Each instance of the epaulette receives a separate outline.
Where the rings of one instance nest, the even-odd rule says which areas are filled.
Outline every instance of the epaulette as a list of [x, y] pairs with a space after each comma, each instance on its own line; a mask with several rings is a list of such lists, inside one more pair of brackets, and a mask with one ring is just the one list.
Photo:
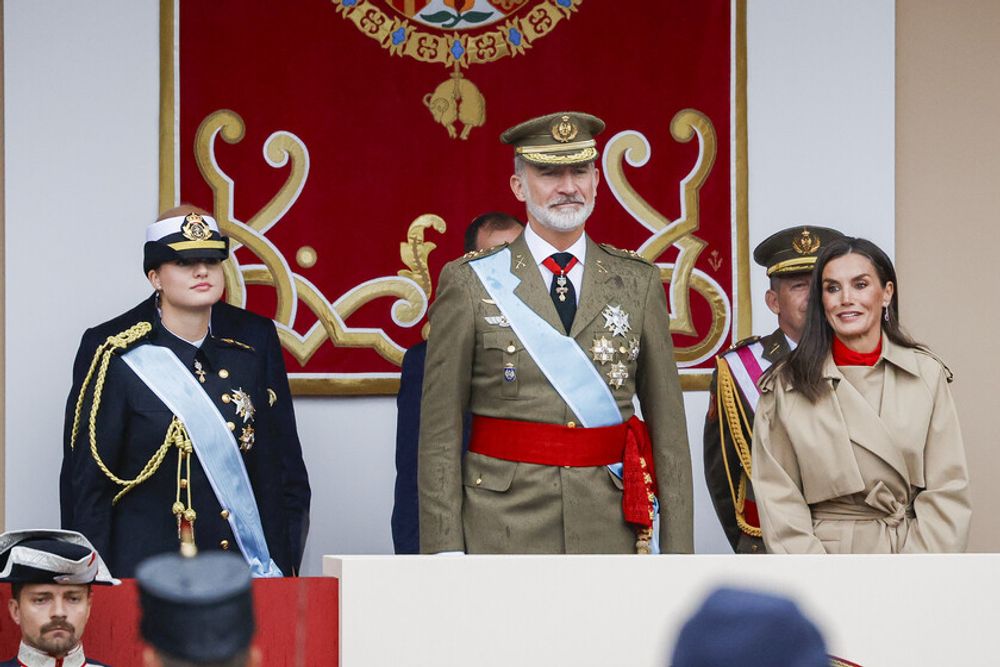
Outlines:
[[233, 339], [231, 338], [219, 338], [218, 341], [252, 352], [255, 351], [253, 347], [249, 345]]
[[643, 262], [650, 265], [654, 263], [634, 250], [629, 250], [621, 249], [606, 243], [600, 243], [599, 246], [611, 255]]
[[465, 262], [474, 260], [489, 256], [509, 246], [508, 242], [491, 247], [472, 251], [471, 251], [464, 254], [460, 259], [461, 261]]
[[752, 335], [752, 336], [747, 337], [733, 343], [723, 354], [730, 352], [745, 346], [750, 345], [757, 342], [761, 339], [761, 336]]
[[916, 352], [921, 353], [937, 361], [942, 367], [946, 375], [947, 382], [951, 383], [954, 379], [954, 374], [943, 360], [943, 359], [926, 347], [919, 345], [912, 349]]

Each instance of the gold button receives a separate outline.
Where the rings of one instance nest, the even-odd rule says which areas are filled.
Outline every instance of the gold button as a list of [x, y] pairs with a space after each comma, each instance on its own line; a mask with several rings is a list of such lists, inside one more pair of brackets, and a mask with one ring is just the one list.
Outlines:
[[627, 348], [623, 346], [622, 345], [619, 349], [620, 353], [624, 354], [628, 352]]
[[230, 515], [229, 511], [225, 509], [223, 509], [220, 513], [221, 518], [227, 521]]
[[223, 368], [219, 370], [218, 375], [220, 378], [225, 379], [229, 377], [229, 372], [228, 370]]
[[227, 393], [221, 396], [221, 398], [222, 402], [228, 404], [231, 400], [231, 396]]
[[480, 477], [475, 480], [475, 485], [481, 485], [482, 481], [483, 481], [481, 477]]
[[188, 480], [186, 479], [180, 479], [179, 484], [180, 488], [182, 489], [186, 489], [188, 485]]
[[563, 468], [568, 470], [572, 466], [565, 465], [567, 466], [563, 466]]
[[574, 421], [571, 421], [567, 422], [567, 427], [571, 428], [575, 428], [576, 427], [576, 423]]
[[758, 550], [758, 545], [754, 544], [753, 544], [751, 548], [752, 552], [756, 553]]
[[230, 545], [229, 541], [224, 539], [219, 542], [220, 547], [224, 550], [228, 550]]
[[516, 351], [516, 347], [512, 344], [510, 344], [505, 350], [509, 353], [513, 353]]
[[236, 427], [236, 426], [233, 422], [229, 421], [231, 422], [227, 422], [227, 427], [228, 427], [230, 431], [234, 431]]

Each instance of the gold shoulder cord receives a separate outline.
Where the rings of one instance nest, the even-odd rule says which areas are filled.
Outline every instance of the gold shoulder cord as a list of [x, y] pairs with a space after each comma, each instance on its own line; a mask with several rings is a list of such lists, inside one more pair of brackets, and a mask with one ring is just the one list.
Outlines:
[[752, 526], [746, 522], [744, 515], [747, 479], [752, 473], [751, 447], [744, 437], [744, 428], [746, 433], [752, 433], [752, 428], [743, 405], [736, 395], [735, 382], [725, 358], [719, 357], [717, 367], [717, 410], [720, 415], [724, 415], [736, 452], [744, 471], [740, 477], [738, 485], [734, 486], [730, 470], [725, 440], [725, 428], [720, 428], [720, 443], [724, 465], [735, 510], [738, 527], [745, 533], [753, 537], [761, 537], [762, 533], [761, 528]]
[[[120, 478], [110, 471], [98, 452], [96, 436], [96, 422], [105, 383], [107, 370], [112, 356], [147, 335], [153, 329], [148, 322], [140, 322], [125, 331], [109, 338], [97, 349], [81, 388], [76, 404], [70, 446], [74, 448], [85, 394], [96, 369], [97, 375], [94, 385], [94, 394], [89, 419], [89, 437], [91, 454], [99, 468], [110, 481], [122, 488], [112, 500], [113, 506], [128, 492], [151, 477], [161, 466], [170, 448], [178, 447], [177, 492], [172, 512], [176, 516], [180, 535], [182, 519], [190, 524], [192, 542], [193, 538], [193, 524], [196, 517], [192, 504], [190, 482], [190, 458], [193, 451], [193, 446], [182, 422], [175, 415], [168, 428], [162, 444], [134, 479], [129, 480]], [[181, 501], [182, 490], [186, 491], [186, 504]]]

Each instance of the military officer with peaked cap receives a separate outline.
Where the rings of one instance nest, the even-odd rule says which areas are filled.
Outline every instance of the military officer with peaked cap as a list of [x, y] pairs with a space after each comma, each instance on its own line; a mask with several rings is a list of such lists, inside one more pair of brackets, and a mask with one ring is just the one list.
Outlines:
[[179, 540], [193, 542], [201, 549], [230, 550], [242, 554], [258, 576], [293, 575], [298, 569], [305, 537], [310, 494], [274, 323], [220, 302], [223, 280], [221, 263], [228, 255], [228, 241], [210, 216], [188, 205], [168, 212], [147, 229], [143, 269], [157, 293], [131, 311], [86, 333], [77, 356], [73, 390], [68, 401], [61, 497], [64, 524], [86, 534], [105, 555], [115, 575], [132, 576], [139, 561], [156, 553], [177, 551]]
[[767, 368], [794, 349], [803, 329], [810, 282], [817, 255], [822, 247], [843, 236], [839, 231], [823, 227], [797, 226], [774, 233], [756, 247], [753, 254], [755, 262], [766, 269], [771, 283], [764, 298], [768, 307], [778, 318], [778, 329], [763, 337], [754, 336], [740, 341], [716, 359], [716, 368], [712, 379], [709, 408], [704, 427], [704, 467], [706, 480], [715, 509], [729, 542], [736, 553], [765, 553], [750, 480], [752, 428], [759, 392], [756, 382]]
[[[470, 254], [443, 267], [431, 313], [421, 419], [419, 465], [421, 551], [428, 553], [631, 553], [649, 551], [654, 492], [661, 512], [660, 547], [665, 553], [692, 551], [691, 469], [682, 399], [669, 333], [665, 294], [658, 269], [636, 254], [595, 243], [583, 231], [593, 208], [598, 182], [596, 138], [605, 123], [586, 113], [562, 112], [531, 119], [503, 132], [501, 141], [514, 147], [515, 169], [509, 183], [516, 198], [526, 204], [528, 226], [512, 244]], [[462, 457], [462, 415], [467, 410], [473, 414], [469, 453]], [[633, 397], [638, 395], [645, 423], [633, 415]]]
[[255, 667], [261, 664], [261, 654], [251, 643], [255, 628], [250, 574], [245, 562], [231, 554], [210, 552], [186, 558], [178, 554], [163, 554], [150, 558], [139, 565], [136, 576], [142, 614], [140, 629], [142, 637], [151, 646], [143, 651], [144, 667], [195, 667], [199, 665], [225, 665], [229, 667]]
[[85, 655], [81, 639], [91, 612], [91, 585], [117, 585], [120, 581], [113, 578], [101, 557], [85, 537], [73, 531], [55, 530], [21, 530], [0, 534], [0, 582], [12, 584], [8, 610], [13, 621], [21, 629], [21, 640], [16, 657], [0, 663], [0, 667], [104, 667], [104, 663], [97, 662]]

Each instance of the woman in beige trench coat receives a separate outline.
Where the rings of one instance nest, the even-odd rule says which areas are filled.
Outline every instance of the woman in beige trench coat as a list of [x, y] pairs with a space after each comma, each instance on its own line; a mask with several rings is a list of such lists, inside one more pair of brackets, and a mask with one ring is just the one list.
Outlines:
[[802, 340], [786, 361], [773, 367], [761, 380], [762, 393], [753, 432], [752, 477], [765, 544], [770, 553], [887, 553], [962, 552], [966, 547], [970, 515], [966, 461], [957, 415], [948, 385], [953, 376], [937, 357], [905, 335], [899, 326], [897, 278], [889, 257], [869, 240], [848, 238], [831, 243], [818, 256]]

